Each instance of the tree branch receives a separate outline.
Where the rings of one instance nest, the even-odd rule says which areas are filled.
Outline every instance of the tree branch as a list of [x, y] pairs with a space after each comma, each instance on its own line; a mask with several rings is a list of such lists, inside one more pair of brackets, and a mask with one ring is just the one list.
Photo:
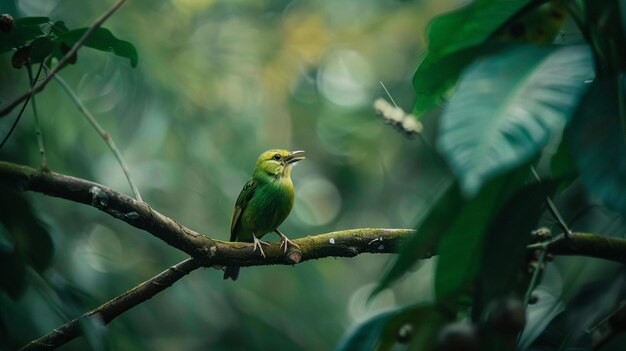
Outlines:
[[[137, 228], [145, 230], [170, 245], [193, 256], [108, 302], [25, 346], [23, 350], [54, 348], [80, 335], [80, 318], [101, 318], [105, 325], [121, 314], [165, 289], [190, 272], [202, 266], [208, 267], [230, 265], [249, 266], [279, 264], [294, 264], [308, 260], [329, 257], [352, 257], [362, 253], [393, 253], [402, 242], [416, 231], [409, 229], [382, 229], [366, 228], [345, 230], [305, 237], [293, 240], [301, 249], [290, 248], [286, 254], [276, 243], [265, 249], [266, 259], [253, 251], [253, 244], [227, 242], [211, 239], [183, 226], [154, 210], [144, 202], [140, 202], [97, 183], [53, 172], [42, 172], [26, 166], [0, 161], [0, 184], [19, 191], [32, 191], [92, 206]], [[585, 233], [573, 233], [572, 238], [565, 240], [563, 234], [550, 241], [529, 245], [528, 250], [547, 247], [547, 251], [559, 255], [576, 255], [601, 258], [626, 264], [626, 240], [618, 238]]]
[[177, 264], [119, 296], [103, 304], [97, 308], [53, 330], [47, 334], [37, 339], [30, 342], [21, 348], [20, 351], [31, 350], [49, 350], [54, 349], [70, 341], [83, 333], [81, 329], [81, 325], [87, 318], [97, 318], [105, 325], [121, 314], [129, 310], [135, 306], [151, 298], [158, 293], [164, 290], [192, 271], [200, 267], [199, 261], [193, 258], [189, 258]]
[[591, 257], [609, 260], [626, 264], [626, 240], [616, 237], [605, 236], [588, 233], [572, 233], [572, 237], [567, 237], [562, 234], [558, 236], [550, 242], [531, 245], [529, 248], [536, 248], [542, 245], [546, 245], [548, 252], [558, 255], [573, 255]]
[[[200, 260], [203, 266], [225, 265], [230, 264], [245, 266], [280, 264], [294, 264], [308, 260], [332, 256], [341, 257], [352, 257], [362, 253], [393, 253], [401, 242], [416, 231], [409, 229], [381, 229], [367, 228], [346, 230], [295, 239], [294, 242], [300, 246], [299, 250], [292, 247], [284, 254], [276, 243], [265, 249], [266, 255], [265, 259], [252, 250], [253, 245], [249, 243], [234, 243], [212, 239], [188, 228], [161, 214], [146, 204], [97, 183], [53, 172], [44, 172], [28, 167], [0, 161], [0, 183], [12, 189], [23, 191], [32, 191], [89, 205], [133, 226], [146, 231], [174, 247]], [[572, 239], [568, 241], [558, 237], [549, 242], [532, 245], [528, 249], [534, 249], [547, 245], [549, 252], [559, 255], [576, 255], [601, 258], [626, 264], [626, 240], [620, 238], [584, 233], [574, 233]]]
[[4, 117], [23, 101], [27, 99], [31, 96], [43, 90], [43, 89], [60, 69], [63, 68], [73, 55], [77, 52], [80, 47], [82, 47], [91, 34], [107, 20], [126, 0], [118, 0], [109, 10], [97, 19], [83, 35], [65, 55], [58, 62], [51, 70], [48, 74], [45, 79], [38, 83], [27, 92], [23, 94], [9, 104], [0, 111], [0, 118]]
[[415, 231], [410, 229], [376, 229], [368, 228], [347, 230], [296, 239], [294, 241], [301, 249], [291, 248], [284, 254], [277, 244], [272, 244], [265, 250], [266, 258], [261, 257], [257, 252], [253, 252], [253, 244], [237, 242], [237, 243], [214, 240], [188, 228], [161, 214], [143, 202], [139, 202], [128, 196], [97, 183], [53, 172], [41, 172], [33, 168], [0, 161], [0, 184], [19, 191], [32, 191], [92, 206], [135, 227], [146, 231], [174, 247], [200, 260], [203, 266], [208, 266], [232, 264], [246, 266], [278, 264], [289, 265], [308, 260], [332, 256], [339, 257], [352, 257], [362, 253], [393, 253], [403, 239]]
[[0, 184], [6, 184], [9, 188], [24, 191], [29, 190], [89, 205], [98, 209], [137, 228], [145, 230], [169, 244], [187, 253], [191, 256], [206, 256], [209, 248], [213, 245], [213, 241], [189, 229], [183, 227], [169, 218], [155, 211], [146, 204], [99, 184], [81, 179], [52, 172], [40, 172], [32, 168], [0, 161]]
[[[142, 199], [138, 189], [122, 156], [113, 139], [109, 133], [104, 130], [91, 113], [76, 94], [58, 73], [54, 78], [73, 101], [90, 125], [91, 125], [107, 144], [117, 160], [128, 182], [136, 200], [141, 203]], [[34, 98], [33, 100], [33, 107], [34, 105]]]

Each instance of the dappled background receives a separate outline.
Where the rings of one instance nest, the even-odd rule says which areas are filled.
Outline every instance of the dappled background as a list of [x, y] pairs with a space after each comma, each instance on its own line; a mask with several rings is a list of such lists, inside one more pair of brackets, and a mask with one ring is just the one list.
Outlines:
[[[427, 22], [436, 14], [458, 6], [464, 1], [363, 1], [291, 1], [131, 0], [103, 25], [117, 36], [134, 44], [139, 52], [139, 65], [132, 69], [129, 60], [86, 48], [78, 52], [78, 62], [60, 73], [119, 146], [145, 201], [160, 212], [193, 229], [217, 239], [227, 240], [232, 205], [262, 151], [275, 147], [307, 150], [307, 159], [292, 172], [297, 194], [294, 210], [280, 229], [291, 238], [343, 229], [365, 227], [412, 228], [433, 193], [439, 172], [428, 157], [417, 158], [421, 140], [407, 138], [376, 117], [371, 106], [376, 97], [386, 96], [379, 82], [384, 83], [397, 103], [410, 111], [413, 93], [411, 79], [417, 59], [424, 48], [423, 33]], [[334, 347], [348, 328], [375, 312], [403, 303], [431, 299], [430, 261], [425, 262], [416, 273], [382, 294], [366, 307], [365, 300], [389, 258], [384, 255], [365, 255], [350, 259], [326, 259], [289, 267], [283, 266], [244, 268], [237, 282], [223, 281], [221, 272], [211, 269], [198, 270], [167, 290], [115, 320], [106, 330], [98, 325], [88, 326], [88, 336], [72, 342], [62, 349], [81, 350], [86, 348], [123, 350], [286, 349], [324, 350]], [[29, 193], [32, 204], [52, 230], [56, 253], [53, 266], [42, 275], [29, 271], [29, 289], [15, 302], [0, 294], [3, 338], [16, 347], [91, 309], [187, 257], [149, 235], [89, 207]], [[130, 189], [113, 155], [55, 81], [36, 97], [49, 165], [53, 171], [90, 179], [130, 195]], [[69, 29], [88, 26], [113, 3], [70, 0], [2, 0], [0, 11], [17, 17], [44, 16], [65, 21]], [[30, 106], [8, 143], [0, 151], [0, 159], [39, 167], [32, 112]], [[9, 54], [0, 55], [0, 99], [4, 104], [28, 88], [26, 71], [12, 69]], [[0, 121], [0, 135], [5, 136], [17, 112]]]

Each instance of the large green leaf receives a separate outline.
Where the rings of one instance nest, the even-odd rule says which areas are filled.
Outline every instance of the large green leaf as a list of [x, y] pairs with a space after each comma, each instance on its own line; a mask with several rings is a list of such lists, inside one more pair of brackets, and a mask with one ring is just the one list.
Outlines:
[[386, 288], [392, 283], [401, 277], [419, 260], [426, 256], [435, 249], [435, 244], [441, 234], [446, 231], [451, 223], [450, 218], [456, 215], [461, 208], [463, 203], [458, 186], [451, 181], [443, 187], [443, 188], [435, 203], [423, 217], [417, 227], [417, 232], [411, 236], [405, 244], [400, 249], [394, 260], [388, 267], [381, 278], [378, 285], [372, 292], [371, 298]]
[[586, 27], [588, 37], [597, 59], [598, 78], [611, 78], [626, 70], [626, 18], [622, 17], [626, 9], [626, 0], [603, 1], [585, 0]]
[[470, 196], [476, 194], [483, 184], [491, 178], [527, 161], [540, 151], [552, 135], [562, 129], [578, 102], [580, 94], [585, 90], [585, 80], [593, 76], [591, 54], [586, 46], [537, 47], [522, 46], [479, 59], [464, 72], [456, 92], [442, 116], [437, 146], [458, 178], [464, 194]]
[[[371, 318], [359, 325], [346, 335], [337, 348], [337, 351], [366, 350], [391, 350], [398, 343], [409, 344], [409, 349], [416, 350], [430, 350], [433, 346], [437, 332], [442, 325], [449, 320], [433, 305], [418, 305], [406, 306], [382, 313]], [[400, 330], [404, 325], [406, 329], [403, 334]]]
[[436, 18], [430, 23], [427, 29], [427, 34], [430, 52], [441, 56], [481, 44], [486, 40], [515, 14], [529, 4], [533, 0], [477, 0], [455, 11], [450, 12]]
[[[585, 0], [586, 27], [587, 35], [596, 58], [597, 74], [598, 78], [610, 80], [615, 79], [621, 74], [626, 73], [626, 0], [601, 1]], [[623, 86], [618, 86], [618, 92], [621, 94], [622, 104], [619, 110], [623, 135], [626, 137], [626, 103], [624, 103], [623, 98], [625, 91]]]
[[436, 55], [428, 53], [419, 62], [417, 70], [413, 78], [413, 83], [416, 95], [413, 111], [413, 115], [418, 119], [422, 117], [424, 113], [434, 106], [443, 102], [444, 96], [449, 89], [453, 87], [463, 69], [481, 52], [481, 48], [470, 48], [439, 57]]
[[561, 182], [556, 192], [559, 193], [566, 189], [573, 181], [577, 179], [579, 175], [567, 140], [567, 135], [564, 133], [559, 145], [556, 151], [550, 160], [551, 179]]
[[527, 323], [519, 339], [518, 346], [520, 350], [527, 350], [532, 343], [541, 335], [555, 317], [561, 313], [564, 309], [564, 302], [550, 290], [540, 286], [532, 292], [538, 298], [537, 303], [528, 306], [527, 311]]
[[[136, 48], [130, 42], [118, 39], [107, 29], [99, 27], [95, 30], [85, 42], [85, 46], [99, 50], [113, 53], [118, 56], [128, 58], [132, 67], [136, 67], [138, 60], [138, 56]], [[72, 47], [82, 36], [89, 28], [83, 28], [59, 33], [59, 40]]]
[[22, 194], [0, 189], [0, 273], [1, 279], [0, 289], [5, 291], [11, 298], [16, 298], [23, 292], [26, 285], [26, 266], [28, 265], [41, 272], [51, 265], [54, 252], [54, 245], [48, 229], [40, 220], [34, 210]]
[[455, 309], [460, 297], [468, 292], [479, 271], [486, 233], [490, 222], [500, 208], [519, 187], [529, 175], [529, 167], [525, 165], [497, 178], [486, 185], [479, 194], [465, 203], [457, 216], [453, 214], [444, 220], [450, 223], [441, 237], [438, 247], [439, 258], [436, 270], [435, 289], [437, 300]]
[[502, 208], [497, 216], [490, 224], [484, 240], [485, 244], [482, 254], [482, 262], [479, 275], [478, 284], [477, 300], [472, 311], [476, 319], [481, 316], [484, 307], [491, 301], [507, 297], [513, 294], [518, 297], [522, 297], [526, 289], [528, 275], [526, 264], [527, 246], [531, 240], [531, 231], [536, 228], [540, 217], [545, 209], [544, 205], [546, 197], [551, 195], [556, 187], [556, 182], [544, 182], [529, 185], [518, 191]]
[[624, 75], [620, 80], [595, 81], [583, 99], [571, 123], [566, 131], [571, 150], [582, 180], [591, 196], [603, 202], [607, 206], [626, 215], [626, 159], [626, 142], [621, 131], [619, 113], [619, 99], [623, 101], [626, 97], [617, 95], [617, 84], [625, 85]]
[[529, 4], [532, 0], [477, 0], [457, 10], [442, 15], [432, 20], [427, 29], [428, 51], [421, 60], [413, 78], [413, 83], [416, 93], [414, 113], [418, 118], [427, 110], [437, 103], [441, 97], [456, 81], [462, 69], [472, 61], [482, 50], [481, 46], [503, 25], [515, 14]]

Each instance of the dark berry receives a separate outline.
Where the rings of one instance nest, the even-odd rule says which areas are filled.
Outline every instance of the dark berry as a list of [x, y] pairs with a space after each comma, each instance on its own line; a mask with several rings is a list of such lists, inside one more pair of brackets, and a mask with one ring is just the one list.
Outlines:
[[488, 327], [499, 334], [508, 335], [515, 335], [522, 330], [526, 322], [526, 313], [523, 302], [519, 299], [512, 297], [492, 301], [487, 308], [487, 323]]
[[5, 33], [10, 33], [12, 30], [14, 26], [14, 20], [12, 16], [8, 14], [3, 14], [1, 15], [0, 16], [0, 31], [4, 32]]
[[435, 350], [438, 351], [471, 351], [478, 350], [479, 348], [480, 339], [478, 329], [472, 324], [464, 322], [455, 322], [457, 323], [452, 323], [445, 326], [440, 330], [437, 336], [437, 340]]
[[29, 59], [31, 54], [32, 48], [31, 46], [20, 47], [13, 55], [12, 58], [12, 65], [13, 67], [18, 69], [20, 68], [27, 63]]

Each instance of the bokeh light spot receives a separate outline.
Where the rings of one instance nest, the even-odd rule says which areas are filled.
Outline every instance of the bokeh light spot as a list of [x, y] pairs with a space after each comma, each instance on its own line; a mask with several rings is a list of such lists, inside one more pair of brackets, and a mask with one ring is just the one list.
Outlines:
[[318, 85], [323, 96], [332, 102], [340, 106], [347, 107], [358, 107], [368, 103], [371, 99], [371, 89], [373, 80], [370, 65], [361, 55], [354, 51], [348, 50], [339, 50], [330, 54], [324, 59], [318, 75]]
[[294, 211], [297, 217], [304, 222], [310, 225], [324, 225], [336, 218], [341, 208], [341, 196], [336, 186], [328, 180], [319, 176], [312, 176], [303, 180], [297, 186], [296, 195], [297, 199]]

